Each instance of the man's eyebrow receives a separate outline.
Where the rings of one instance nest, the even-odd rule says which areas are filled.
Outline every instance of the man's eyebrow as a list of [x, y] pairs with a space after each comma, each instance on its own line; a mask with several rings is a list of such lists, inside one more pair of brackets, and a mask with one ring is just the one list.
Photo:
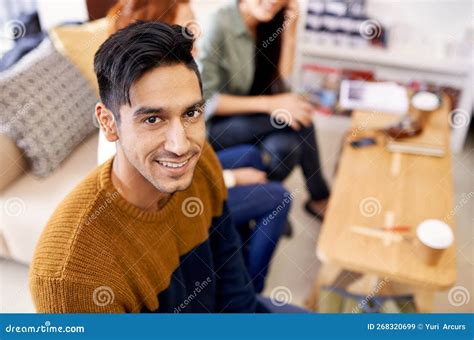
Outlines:
[[133, 116], [136, 116], [150, 114], [156, 114], [163, 113], [164, 111], [164, 109], [160, 107], [153, 107], [143, 106], [145, 107], [141, 107], [134, 111]]
[[203, 99], [200, 100], [194, 103], [189, 106], [184, 110], [185, 112], [195, 109], [201, 108], [205, 104], [205, 100]]
[[[143, 106], [145, 107], [141, 107], [134, 111], [133, 116], [137, 116], [151, 114], [160, 114], [165, 112], [166, 111], [164, 108], [160, 107], [155, 107]], [[185, 112], [202, 107], [205, 103], [205, 99], [200, 99], [200, 100], [192, 104], [183, 110]]]

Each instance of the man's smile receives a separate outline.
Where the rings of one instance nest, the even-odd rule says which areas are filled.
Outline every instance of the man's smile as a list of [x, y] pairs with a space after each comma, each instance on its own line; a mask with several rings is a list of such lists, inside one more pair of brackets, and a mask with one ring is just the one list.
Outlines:
[[187, 173], [191, 169], [193, 164], [194, 164], [193, 160], [196, 155], [192, 155], [185, 159], [173, 160], [155, 160], [155, 162], [159, 167], [162, 172], [167, 175], [174, 177], [178, 177], [183, 175]]
[[187, 164], [189, 160], [187, 160], [183, 162], [178, 163], [178, 162], [160, 161], [158, 160], [157, 162], [161, 165], [166, 166], [164, 167], [175, 168], [180, 168]]

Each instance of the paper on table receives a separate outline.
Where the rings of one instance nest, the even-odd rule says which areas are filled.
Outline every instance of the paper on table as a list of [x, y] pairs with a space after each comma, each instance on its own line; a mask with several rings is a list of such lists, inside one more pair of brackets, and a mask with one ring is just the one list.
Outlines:
[[409, 107], [409, 102], [406, 88], [393, 82], [371, 82], [355, 80], [342, 80], [340, 88], [340, 106], [344, 109], [357, 109], [370, 110], [401, 115], [407, 114]]

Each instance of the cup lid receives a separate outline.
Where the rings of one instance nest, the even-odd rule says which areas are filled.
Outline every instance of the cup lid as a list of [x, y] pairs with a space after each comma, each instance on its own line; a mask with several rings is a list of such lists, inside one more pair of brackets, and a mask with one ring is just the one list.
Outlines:
[[447, 224], [439, 220], [431, 219], [424, 221], [418, 225], [416, 232], [418, 239], [425, 245], [435, 249], [446, 249], [453, 243], [454, 237], [452, 230]]
[[412, 98], [411, 101], [413, 106], [418, 109], [420, 110], [429, 111], [433, 111], [437, 109], [440, 105], [440, 101], [438, 97], [434, 94], [430, 92], [424, 91], [416, 93]]

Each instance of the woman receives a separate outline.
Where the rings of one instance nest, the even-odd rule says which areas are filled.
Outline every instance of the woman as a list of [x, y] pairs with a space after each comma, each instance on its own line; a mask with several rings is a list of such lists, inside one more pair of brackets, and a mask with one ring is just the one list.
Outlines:
[[[242, 250], [246, 264], [256, 292], [261, 292], [264, 286], [265, 279], [274, 250], [284, 230], [288, 216], [291, 203], [291, 196], [279, 182], [269, 182], [263, 168], [260, 151], [251, 145], [234, 147], [218, 152], [218, 157], [224, 169], [224, 179], [228, 188], [228, 204], [232, 219], [242, 239]], [[194, 16], [188, 1], [122, 0], [112, 8], [108, 15], [109, 21], [109, 30], [111, 34], [137, 20], [158, 20], [173, 24], [179, 24], [194, 23]], [[115, 145], [107, 142], [101, 134], [99, 149], [99, 163], [105, 161], [115, 153]], [[251, 230], [248, 226], [255, 221], [255, 225]]]
[[326, 208], [329, 191], [321, 171], [314, 129], [311, 117], [312, 107], [303, 97], [285, 91], [285, 81], [291, 75], [294, 56], [297, 4], [295, 0], [241, 0], [219, 10], [213, 18], [213, 22], [201, 39], [198, 58], [201, 69], [205, 97], [208, 101], [206, 112], [209, 126], [209, 141], [217, 151], [239, 144], [254, 144], [259, 146], [263, 154], [269, 179], [280, 181], [287, 177], [296, 164], [301, 165], [311, 198], [305, 205], [306, 211], [322, 220]]

